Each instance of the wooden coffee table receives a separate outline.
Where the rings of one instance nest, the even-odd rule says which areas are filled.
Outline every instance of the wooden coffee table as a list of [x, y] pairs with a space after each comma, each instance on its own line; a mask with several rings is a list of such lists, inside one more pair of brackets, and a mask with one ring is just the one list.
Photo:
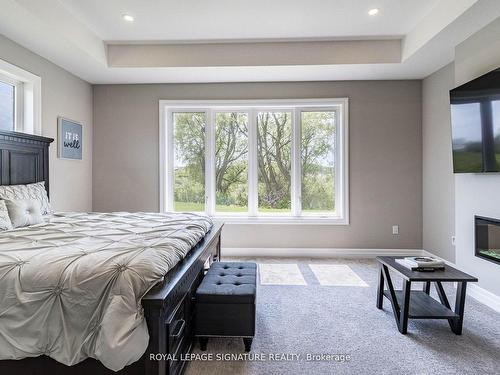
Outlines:
[[[462, 331], [467, 282], [477, 282], [478, 279], [446, 264], [445, 269], [432, 272], [424, 272], [412, 271], [401, 265], [394, 260], [401, 257], [382, 256], [376, 258], [380, 265], [380, 272], [377, 299], [377, 309], [383, 309], [383, 296], [389, 299], [399, 331], [403, 334], [407, 334], [408, 319], [447, 319], [452, 331], [459, 336]], [[442, 284], [444, 282], [457, 282], [457, 290], [454, 309], [452, 311]], [[402, 290], [395, 290], [389, 272], [389, 268], [403, 278]], [[423, 291], [411, 290], [411, 282], [423, 282]], [[431, 282], [435, 285], [440, 302], [430, 296]], [[384, 290], [384, 280], [387, 285], [388, 290]]]

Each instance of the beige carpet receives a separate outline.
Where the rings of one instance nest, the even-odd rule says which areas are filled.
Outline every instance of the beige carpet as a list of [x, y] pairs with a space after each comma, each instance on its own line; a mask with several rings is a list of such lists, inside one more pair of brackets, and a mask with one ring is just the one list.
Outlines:
[[[257, 289], [256, 333], [250, 357], [245, 355], [242, 339], [224, 338], [209, 339], [207, 352], [201, 352], [197, 343], [192, 354], [212, 355], [212, 359], [200, 358], [189, 363], [186, 375], [267, 375], [280, 374], [291, 375], [356, 374], [454, 375], [498, 374], [500, 367], [500, 314], [467, 296], [463, 335], [459, 337], [452, 333], [446, 320], [410, 320], [407, 335], [401, 335], [397, 329], [389, 301], [385, 299], [383, 311], [375, 308], [378, 267], [373, 259], [293, 259], [259, 258], [247, 260], [257, 261], [267, 276], [261, 281], [271, 281], [278, 284], [258, 284]], [[454, 301], [455, 288], [448, 283], [445, 287], [450, 301]], [[275, 278], [277, 269], [286, 270], [287, 278]], [[401, 279], [393, 277], [396, 288], [401, 288]], [[216, 358], [230, 354], [235, 358]], [[415, 284], [414, 288], [422, 288], [422, 284]], [[351, 283], [340, 287], [339, 283]], [[434, 289], [432, 295], [437, 298]]]

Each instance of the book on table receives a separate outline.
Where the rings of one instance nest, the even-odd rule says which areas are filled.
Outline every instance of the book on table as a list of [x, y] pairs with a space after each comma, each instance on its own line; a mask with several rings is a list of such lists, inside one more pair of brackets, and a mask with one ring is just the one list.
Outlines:
[[433, 257], [422, 256], [418, 257], [407, 257], [394, 260], [399, 264], [411, 270], [416, 271], [430, 271], [441, 270], [445, 268], [445, 264], [444, 261]]

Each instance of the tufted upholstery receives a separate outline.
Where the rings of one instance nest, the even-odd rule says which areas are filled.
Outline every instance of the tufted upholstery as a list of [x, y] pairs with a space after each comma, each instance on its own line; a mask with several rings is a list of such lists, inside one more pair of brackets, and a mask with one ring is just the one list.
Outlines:
[[255, 263], [245, 262], [215, 262], [205, 276], [196, 293], [195, 335], [199, 337], [201, 349], [205, 351], [209, 337], [219, 336], [226, 337], [242, 337], [247, 352], [251, 350], [252, 339], [255, 333], [256, 297], [256, 279], [257, 267]]
[[247, 262], [215, 262], [210, 268], [197, 291], [197, 301], [201, 303], [203, 302], [218, 303], [254, 303], [256, 291], [256, 264]]

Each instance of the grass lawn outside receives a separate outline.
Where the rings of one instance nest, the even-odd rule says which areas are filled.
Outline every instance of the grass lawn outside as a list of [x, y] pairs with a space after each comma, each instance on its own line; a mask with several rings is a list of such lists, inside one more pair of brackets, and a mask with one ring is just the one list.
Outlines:
[[206, 209], [204, 203], [199, 203], [183, 202], [175, 201], [174, 204], [174, 211], [179, 212], [202, 212]]
[[[205, 204], [203, 203], [181, 202], [177, 201], [174, 204], [174, 210], [178, 212], [205, 212]], [[247, 208], [248, 207], [231, 205], [230, 206], [224, 205], [216, 205], [216, 212], [225, 212], [236, 213], [240, 212], [243, 213], [248, 211]]]
[[[174, 204], [174, 210], [177, 212], [205, 212], [205, 207], [204, 203], [181, 202], [177, 201]], [[248, 209], [246, 206], [224, 205], [216, 205], [216, 212], [224, 213], [244, 213], [248, 211]], [[286, 213], [291, 211], [288, 209], [280, 209], [264, 208], [260, 208], [258, 212], [269, 213]]]
[[[205, 212], [205, 207], [204, 203], [181, 202], [177, 201], [174, 204], [174, 210], [177, 212]], [[223, 205], [216, 205], [216, 212], [221, 213], [244, 213], [248, 211], [247, 206]], [[260, 213], [289, 213], [292, 211], [289, 209], [258, 208]], [[331, 211], [329, 212], [322, 210], [303, 210], [304, 213], [309, 214], [331, 214]]]

